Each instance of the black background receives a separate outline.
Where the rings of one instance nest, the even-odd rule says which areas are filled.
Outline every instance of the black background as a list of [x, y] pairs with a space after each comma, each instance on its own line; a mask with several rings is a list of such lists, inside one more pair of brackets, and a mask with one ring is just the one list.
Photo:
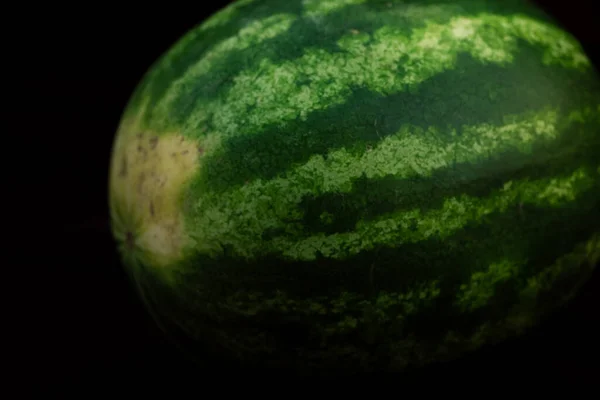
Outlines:
[[[29, 342], [18, 355], [22, 372], [54, 383], [101, 382], [102, 387], [114, 385], [123, 378], [150, 382], [151, 377], [165, 381], [176, 377], [189, 376], [206, 382], [207, 378], [230, 379], [263, 373], [261, 380], [268, 379], [272, 371], [242, 371], [208, 358], [204, 366], [194, 367], [169, 344], [144, 310], [122, 270], [109, 231], [106, 187], [110, 150], [121, 113], [133, 89], [151, 63], [188, 30], [229, 1], [219, 0], [207, 4], [170, 2], [115, 5], [80, 3], [86, 6], [36, 6], [7, 14], [10, 30], [9, 65], [16, 67], [16, 75], [8, 75], [18, 89], [10, 98], [10, 112], [16, 123], [7, 135], [24, 141], [15, 147], [5, 146], [5, 160], [16, 160], [7, 176], [17, 177], [17, 206], [26, 206], [28, 219], [20, 220], [11, 236], [15, 241], [17, 268], [41, 285], [4, 282], [20, 293], [20, 303], [29, 311], [19, 314], [21, 333]], [[599, 314], [592, 304], [599, 304], [600, 278], [597, 273], [572, 304], [527, 337], [468, 357], [461, 361], [398, 379], [413, 382], [420, 377], [449, 376], [470, 381], [474, 373], [508, 384], [513, 378], [558, 379], [592, 382], [599, 374]], [[574, 0], [567, 2], [539, 1], [579, 39], [596, 65], [600, 65], [600, 35], [595, 21], [600, 12], [594, 10], [593, 1]]]

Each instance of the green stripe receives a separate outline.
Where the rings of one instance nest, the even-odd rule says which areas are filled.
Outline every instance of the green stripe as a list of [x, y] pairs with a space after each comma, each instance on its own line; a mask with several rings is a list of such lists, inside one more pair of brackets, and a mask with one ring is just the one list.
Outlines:
[[[486, 267], [501, 260], [518, 261], [527, 260], [526, 265], [519, 264], [519, 279], [532, 276], [552, 264], [556, 258], [571, 251], [573, 244], [587, 239], [598, 230], [597, 222], [600, 217], [598, 195], [600, 187], [580, 194], [576, 200], [559, 207], [515, 202], [503, 212], [497, 211], [486, 215], [485, 221], [478, 221], [474, 218], [464, 226], [445, 236], [434, 234], [425, 239], [416, 241], [399, 241], [390, 247], [380, 244], [343, 259], [328, 258], [318, 254], [317, 259], [283, 259], [279, 253], [268, 254], [258, 251], [252, 259], [242, 260], [227, 241], [232, 238], [223, 238], [224, 251], [211, 255], [199, 254], [187, 260], [180, 270], [185, 272], [181, 282], [196, 282], [194, 290], [245, 290], [269, 291], [279, 289], [298, 296], [330, 295], [338, 289], [372, 294], [374, 290], [402, 291], [423, 282], [439, 279], [444, 292], [452, 294], [451, 304], [460, 285], [469, 282], [472, 273], [485, 272]], [[309, 287], [296, 285], [299, 279], [313, 282]], [[431, 213], [421, 213], [430, 217]]]
[[[298, 59], [276, 64], [263, 58], [256, 67], [241, 72], [233, 78], [234, 83], [223, 102], [192, 100], [197, 112], [190, 116], [186, 126], [189, 134], [208, 123], [213, 113], [215, 130], [230, 135], [254, 131], [267, 125], [305, 117], [311, 112], [342, 103], [348, 97], [350, 87], [363, 86], [377, 92], [388, 94], [404, 90], [455, 66], [457, 54], [465, 52], [484, 63], [506, 64], [511, 62], [517, 50], [517, 38], [544, 48], [543, 63], [557, 64], [566, 68], [587, 69], [589, 62], [575, 40], [561, 30], [548, 24], [520, 15], [511, 17], [483, 14], [476, 17], [456, 17], [446, 24], [429, 23], [425, 28], [415, 29], [409, 37], [400, 30], [387, 25], [371, 35], [369, 43], [364, 43], [368, 36], [351, 34], [340, 39], [338, 44], [345, 52], [332, 53], [319, 49], [307, 47], [304, 55]], [[152, 111], [152, 126], [174, 128], [169, 118], [170, 112], [175, 112], [173, 100], [180, 96], [190, 104], [189, 90], [179, 92], [173, 88], [173, 93], [165, 97]], [[308, 76], [311, 83], [304, 85], [296, 84]], [[194, 86], [194, 80], [184, 79], [188, 85]]]
[[[520, 16], [510, 18], [492, 15], [482, 15], [476, 18], [463, 17], [455, 18], [448, 24], [429, 24], [426, 28], [414, 30], [410, 38], [391, 27], [380, 28], [371, 38], [366, 35], [350, 35], [340, 39], [339, 46], [346, 52], [330, 53], [320, 49], [307, 48], [303, 56], [294, 61], [275, 63], [263, 58], [257, 68], [243, 71], [234, 78], [234, 83], [222, 102], [198, 104], [200, 113], [193, 113], [190, 117], [191, 128], [196, 127], [211, 115], [215, 130], [228, 137], [257, 131], [271, 124], [281, 124], [298, 118], [304, 121], [310, 113], [343, 103], [351, 93], [351, 87], [363, 87], [384, 95], [407, 90], [446, 70], [454, 68], [460, 53], [466, 53], [483, 63], [506, 65], [511, 63], [518, 49], [517, 38], [545, 48], [543, 62], [547, 64], [557, 64], [565, 68], [586, 69], [589, 62], [575, 41], [565, 33], [549, 25]], [[171, 105], [166, 101], [158, 115], [167, 116]], [[303, 85], [296, 84], [301, 79], [308, 79], [310, 83]]]
[[[202, 230], [195, 233], [203, 244], [219, 243], [230, 244], [241, 254], [254, 254], [251, 248], [264, 246], [258, 239], [266, 232], [274, 231], [291, 235], [301, 234], [305, 228], [302, 222], [304, 217], [300, 206], [305, 198], [331, 193], [341, 197], [355, 190], [355, 182], [358, 178], [375, 179], [385, 177], [404, 179], [415, 177], [427, 178], [437, 171], [451, 168], [458, 163], [477, 165], [486, 160], [497, 157], [501, 160], [506, 151], [516, 151], [529, 155], [534, 147], [552, 143], [561, 133], [569, 132], [569, 127], [578, 127], [577, 119], [594, 119], [598, 116], [589, 108], [561, 118], [554, 109], [507, 118], [507, 124], [500, 126], [485, 124], [463, 128], [462, 132], [440, 132], [435, 129], [424, 132], [416, 132], [410, 127], [404, 127], [394, 136], [386, 138], [377, 146], [371, 149], [363, 149], [363, 153], [351, 153], [344, 149], [332, 151], [325, 157], [318, 155], [313, 157], [307, 162], [287, 172], [284, 176], [265, 181], [259, 179], [224, 193], [207, 191], [199, 187], [191, 187], [192, 192], [204, 194], [193, 207], [198, 213], [191, 215], [194, 222], [189, 225], [198, 227]], [[509, 164], [508, 169], [518, 167]]]
[[[400, 91], [394, 95], [379, 95], [368, 87], [358, 91], [353, 76], [335, 75], [332, 79], [340, 81], [348, 93], [338, 105], [323, 104], [321, 111], [308, 112], [305, 121], [296, 119], [282, 128], [287, 116], [280, 121], [275, 115], [285, 108], [291, 110], [285, 102], [276, 99], [268, 104], [242, 104], [244, 97], [256, 98], [251, 89], [240, 83], [238, 77], [240, 69], [255, 68], [258, 61], [264, 58], [274, 65], [299, 66], [289, 87], [281, 83], [275, 88], [296, 91], [302, 86], [317, 87], [323, 79], [311, 77], [304, 71], [306, 55], [283, 63], [277, 62], [277, 54], [289, 55], [299, 49], [316, 52], [315, 44], [327, 55], [325, 61], [337, 59], [342, 62], [347, 59], [366, 60], [371, 54], [357, 56], [332, 50], [325, 51], [315, 37], [325, 36], [330, 30], [301, 18], [295, 20], [290, 30], [258, 44], [253, 32], [248, 42], [233, 36], [217, 44], [196, 62], [185, 62], [188, 72], [182, 76], [178, 71], [189, 53], [198, 58], [197, 50], [187, 45], [167, 56], [159, 69], [165, 75], [161, 80], [157, 77], [149, 87], [161, 87], [161, 81], [174, 82], [158, 107], [148, 100], [148, 113], [156, 116], [152, 130], [182, 130], [183, 134], [196, 138], [205, 134], [223, 145], [206, 153], [207, 163], [212, 164], [202, 172], [213, 186], [227, 187], [257, 178], [272, 178], [296, 163], [306, 161], [309, 155], [322, 154], [333, 148], [347, 147], [349, 139], [366, 145], [397, 130], [399, 122], [421, 125], [471, 124], [488, 120], [495, 123], [497, 116], [548, 105], [553, 106], [594, 95], [597, 85], [588, 74], [581, 74], [557, 64], [552, 68], [542, 68], [544, 45], [537, 49], [521, 46], [512, 63], [503, 68], [501, 63], [482, 64], [459, 52], [453, 67], [438, 73], [428, 67], [428, 61], [419, 67], [436, 74], [415, 87]], [[428, 40], [444, 26], [443, 32], [468, 31], [468, 23], [484, 25], [480, 17], [448, 17], [446, 23], [432, 23], [414, 30], [412, 34], [406, 28], [415, 26], [414, 6], [394, 8], [401, 28], [380, 28], [373, 37], [381, 36], [378, 41], [369, 44], [370, 52], [383, 52], [386, 47], [394, 46], [394, 39], [386, 41], [385, 30], [392, 31], [399, 38], [396, 42], [420, 43], [420, 36]], [[230, 87], [240, 92], [233, 95], [223, 112], [228, 113], [236, 106], [241, 115], [232, 116], [240, 126], [223, 121], [217, 124], [213, 118], [215, 110], [219, 110], [219, 101], [209, 100], [218, 93], [226, 97]], [[400, 79], [404, 75], [403, 66], [411, 67], [410, 57], [435, 57], [439, 50], [421, 56], [409, 49], [409, 58], [400, 60], [391, 71]], [[349, 29], [340, 13], [333, 13], [324, 24], [334, 23], [335, 36]], [[544, 33], [542, 38], [533, 30], [522, 34], [530, 43], [544, 42], [546, 37], [569, 36], [554, 28], [547, 28], [556, 30], [555, 35]], [[255, 115], [262, 127], [259, 134], [245, 118], [261, 110], [265, 111], [270, 119], [261, 123], [262, 117]], [[339, 43], [353, 47], [353, 41], [359, 40], [361, 35], [350, 34]], [[255, 21], [249, 17], [249, 26], [268, 25], [269, 16]], [[284, 10], [273, 22], [287, 24], [287, 19], [276, 19], [286, 15], [291, 19], [296, 14]], [[391, 12], [373, 13], [371, 25]], [[497, 31], [481, 29], [484, 42]], [[479, 42], [474, 40], [473, 54], [483, 51]], [[338, 86], [322, 81], [322, 86], [335, 91]], [[428, 13], [419, 23], [433, 20]], [[494, 16], [498, 19], [513, 20], [512, 16]], [[223, 134], [227, 129], [236, 130], [230, 135]], [[400, 18], [403, 13], [411, 17]]]
[[311, 17], [324, 16], [340, 9], [346, 7], [350, 5], [355, 5], [364, 3], [368, 0], [303, 0], [304, 12], [306, 15]]
[[[171, 85], [180, 81], [197, 64], [214, 66], [208, 75], [188, 74], [189, 79], [184, 79], [187, 83], [182, 89], [178, 101], [172, 102], [173, 108], [170, 112], [170, 119], [177, 117], [178, 124], [189, 116], [190, 97], [214, 98], [216, 92], [227, 85], [227, 80], [252, 63], [258, 52], [281, 47], [280, 43], [274, 42], [273, 38], [261, 41], [255, 31], [258, 26], [271, 31], [276, 29], [277, 25], [269, 25], [275, 15], [301, 16], [301, 6], [298, 1], [274, 2], [266, 6], [254, 0], [249, 1], [236, 1], [212, 16], [208, 20], [194, 28], [173, 45], [149, 70], [131, 98], [126, 111], [128, 115], [138, 116], [141, 112], [145, 113], [144, 120], [147, 124], [152, 114], [153, 108], [172, 91]], [[253, 39], [252, 45], [244, 48], [243, 43]]]
[[[241, 289], [226, 297], [224, 306], [228, 311], [250, 316], [259, 315], [263, 313], [276, 313], [282, 316], [289, 315], [300, 315], [318, 319], [332, 318], [332, 325], [342, 326], [344, 321], [340, 318], [357, 315], [359, 324], [376, 322], [362, 320], [376, 310], [380, 318], [378, 322], [384, 323], [400, 316], [406, 322], [406, 317], [429, 307], [439, 310], [440, 303], [433, 301], [442, 295], [438, 280], [432, 280], [426, 285], [413, 285], [401, 292], [381, 290], [370, 295], [364, 293], [332, 290], [328, 296], [312, 295], [297, 297], [283, 291], [267, 292]], [[523, 281], [514, 285], [521, 288], [512, 293], [499, 293], [497, 289], [504, 283], [515, 278], [521, 273], [524, 262], [515, 262], [507, 259], [490, 264], [488, 268], [474, 273], [466, 284], [461, 285], [456, 296], [455, 304], [461, 309], [461, 313], [476, 311], [499, 302], [505, 302], [506, 306], [501, 308], [501, 312], [496, 321], [506, 323], [507, 309], [509, 319], [519, 316], [519, 312], [528, 311], [528, 323], [535, 322], [532, 313], [538, 309], [528, 301], [535, 300], [540, 294], [554, 288], [553, 294], [563, 292], [567, 296], [572, 294], [589, 275], [600, 255], [600, 243], [598, 234], [594, 234], [591, 239], [577, 245], [540, 272], [532, 275], [523, 286]], [[577, 282], [557, 288], [557, 283], [573, 277], [578, 276]], [[496, 317], [487, 310], [488, 321]], [[440, 326], [440, 334], [448, 329], [448, 326]], [[465, 325], [458, 323], [459, 328], [465, 329]]]
[[[327, 287], [321, 292], [313, 292], [309, 286], [304, 294], [297, 294], [260, 285], [256, 289], [243, 279], [228, 287], [231, 280], [215, 282], [205, 275], [197, 282], [201, 285], [208, 280], [211, 284], [209, 291], [200, 290], [188, 280], [176, 294], [186, 293], [177, 301], [168, 297], [174, 292], [161, 290], [157, 306], [164, 311], [166, 320], [182, 324], [182, 328], [192, 328], [192, 336], [214, 329], [216, 335], [238, 345], [240, 350], [245, 346], [256, 350], [256, 343], [264, 343], [264, 334], [270, 338], [269, 343], [287, 342], [292, 338], [301, 344], [304, 353], [311, 351], [313, 356], [325, 357], [335, 352], [342, 336], [346, 347], [338, 354], [345, 355], [349, 346], [355, 346], [359, 353], [373, 343], [383, 346], [383, 353], [404, 359], [423, 361], [448, 355], [448, 350], [461, 351], [478, 347], [483, 343], [505, 338], [521, 332], [571, 295], [589, 276], [600, 253], [599, 235], [595, 234], [591, 239], [574, 239], [568, 250], [558, 254], [536, 278], [529, 280], [519, 299], [518, 287], [523, 287], [522, 282], [496, 292], [486, 308], [475, 308], [474, 312], [457, 312], [452, 303], [455, 291], [445, 286], [445, 277], [438, 282], [439, 275], [423, 283], [369, 293]], [[304, 273], [303, 266], [285, 264], [287, 271], [299, 274], [302, 280], [310, 280]], [[492, 274], [498, 285], [507, 280], [501, 266]], [[257, 264], [247, 276], [250, 280], [263, 271]], [[253, 320], [252, 329], [246, 330], [248, 317]], [[423, 342], [412, 342], [411, 337], [421, 337]], [[223, 294], [221, 282], [230, 290]], [[189, 302], [190, 295], [198, 301]], [[366, 358], [360, 358], [362, 367]], [[357, 281], [357, 275], [351, 274], [352, 278]], [[167, 304], [177, 307], [163, 308]], [[281, 289], [281, 285], [274, 284], [275, 288]], [[448, 266], [457, 267], [451, 261]], [[397, 346], [398, 343], [411, 346]]]
[[[575, 279], [579, 285], [575, 285], [563, 295], [569, 297], [574, 294], [574, 289], [587, 279], [589, 275], [597, 266], [600, 261], [600, 233], [595, 233], [586, 242], [578, 244], [573, 251], [561, 256], [548, 267], [533, 275], [528, 278], [525, 286], [520, 293], [523, 303], [534, 301], [544, 304], [540, 299], [540, 295], [544, 293], [556, 299], [558, 291], [552, 290], [558, 286], [570, 287], [564, 284], [568, 280]], [[561, 301], [569, 300], [566, 298], [560, 298]]]
[[548, 68], [541, 74], [537, 53], [526, 52], [515, 59], [520, 68], [503, 68], [495, 65], [483, 66], [469, 57], [461, 57], [456, 69], [442, 73], [419, 85], [418, 90], [385, 96], [363, 90], [354, 89], [352, 95], [343, 104], [313, 113], [304, 121], [295, 121], [284, 128], [277, 126], [268, 127], [259, 134], [237, 136], [225, 140], [219, 150], [208, 153], [202, 173], [213, 189], [226, 188], [257, 178], [270, 179], [284, 172], [293, 166], [304, 162], [316, 154], [324, 155], [336, 148], [364, 148], [376, 145], [382, 138], [396, 133], [401, 125], [408, 124], [427, 128], [433, 125], [443, 130], [461, 129], [463, 125], [473, 125], [482, 123], [501, 124], [506, 115], [549, 107], [570, 109], [597, 102], [600, 91], [597, 80], [593, 83], [578, 74], [574, 76], [561, 67]]
[[[486, 343], [492, 343], [523, 333], [537, 323], [550, 312], [554, 311], [572, 298], [589, 278], [595, 267], [594, 257], [587, 251], [592, 250], [596, 252], [596, 258], [600, 251], [599, 235], [595, 233], [591, 238], [571, 247], [567, 253], [559, 256], [548, 266], [539, 273], [529, 279], [521, 292], [511, 297], [497, 291], [489, 305], [496, 307], [495, 312], [491, 313], [489, 308], [477, 316], [471, 315], [462, 320], [454, 320], [452, 331], [447, 336], [455, 345], [463, 341], [468, 349], [473, 350]], [[500, 284], [502, 280], [509, 279], [505, 276], [510, 273], [505, 268], [504, 272], [495, 271], [501, 278], [495, 283]], [[443, 332], [450, 326], [440, 326], [438, 331]], [[465, 329], [464, 321], [471, 325], [471, 329]], [[483, 294], [480, 290], [474, 299]], [[473, 308], [478, 309], [476, 299]], [[469, 309], [468, 304], [459, 302]], [[499, 297], [505, 297], [503, 303]]]
[[[485, 197], [508, 180], [525, 178], [534, 179], [554, 176], [582, 165], [597, 165], [600, 137], [594, 134], [598, 126], [598, 119], [591, 119], [586, 125], [569, 118], [555, 130], [561, 134], [557, 140], [539, 137], [531, 143], [516, 142], [511, 144], [511, 140], [504, 138], [502, 147], [490, 152], [484, 142], [483, 152], [478, 159], [475, 148], [482, 145], [480, 141], [473, 145], [463, 159], [444, 163], [445, 167], [429, 169], [426, 173], [398, 178], [392, 174], [369, 178], [366, 174], [352, 180], [352, 190], [340, 196], [340, 192], [317, 193], [305, 195], [298, 206], [303, 212], [302, 225], [305, 233], [333, 233], [353, 230], [359, 220], [370, 220], [383, 214], [403, 209], [418, 208], [422, 211], [440, 207], [446, 198], [466, 194], [473, 197]], [[535, 133], [535, 128], [522, 126], [522, 133]], [[411, 154], [401, 156], [410, 163]], [[431, 146], [432, 151], [440, 150], [435, 146]], [[390, 163], [397, 159], [389, 156]], [[464, 132], [460, 137], [466, 139]]]
[[385, 138], [374, 148], [368, 149], [360, 154], [352, 154], [343, 149], [333, 151], [325, 157], [315, 156], [306, 164], [290, 172], [286, 178], [292, 181], [312, 180], [316, 183], [312, 193], [337, 192], [349, 192], [353, 180], [363, 175], [370, 179], [391, 176], [398, 178], [405, 178], [415, 176], [429, 176], [437, 169], [450, 167], [457, 163], [471, 163], [486, 159], [492, 154], [500, 154], [507, 149], [516, 149], [523, 153], [530, 153], [533, 143], [550, 142], [558, 137], [558, 111], [550, 110], [529, 116], [520, 121], [499, 127], [488, 124], [465, 128], [460, 134], [455, 130], [448, 132], [441, 132], [435, 127], [421, 133], [413, 127], [406, 126], [395, 135]]
[[337, 258], [346, 258], [379, 246], [397, 246], [403, 243], [413, 243], [425, 240], [433, 236], [443, 239], [470, 224], [484, 222], [486, 216], [526, 204], [537, 206], [560, 206], [576, 200], [577, 196], [597, 185], [598, 178], [594, 172], [581, 167], [568, 177], [532, 181], [524, 180], [516, 182], [507, 182], [504, 189], [487, 198], [474, 198], [466, 195], [447, 199], [442, 208], [424, 213], [417, 209], [401, 212], [383, 217], [375, 221], [358, 224], [355, 231], [329, 235], [314, 235], [299, 241], [291, 240], [284, 237], [274, 239], [267, 245], [270, 251], [282, 254], [290, 259], [313, 260], [320, 254], [326, 257]]
[[257, 0], [235, 0], [225, 7], [220, 10], [216, 13], [211, 16], [202, 23], [199, 28], [200, 31], [204, 31], [224, 25], [229, 23], [237, 17], [239, 17], [240, 10], [253, 3], [256, 3]]
[[500, 284], [516, 276], [524, 262], [516, 262], [506, 259], [501, 261], [490, 264], [488, 268], [482, 271], [478, 271], [473, 274], [468, 282], [460, 286], [457, 296], [456, 303], [463, 311], [473, 311], [487, 305], [490, 299], [494, 298], [496, 287]]
[[[195, 63], [190, 65], [182, 76], [172, 82], [161, 101], [160, 105], [169, 107], [177, 101], [180, 96], [196, 96], [196, 92], [203, 89], [194, 87], [203, 77], [214, 69], [219, 69], [229, 56], [252, 47], [258, 46], [263, 42], [286, 33], [296, 17], [290, 14], [276, 14], [263, 19], [251, 22], [239, 30], [236, 35], [230, 37], [218, 43], [203, 53], [202, 57]], [[171, 60], [176, 53], [169, 53], [167, 57], [162, 61], [161, 68], [170, 68]], [[186, 41], [195, 40], [195, 38], [187, 38], [178, 46], [184, 46]], [[161, 110], [160, 106], [154, 112], [159, 113], [169, 113]]]

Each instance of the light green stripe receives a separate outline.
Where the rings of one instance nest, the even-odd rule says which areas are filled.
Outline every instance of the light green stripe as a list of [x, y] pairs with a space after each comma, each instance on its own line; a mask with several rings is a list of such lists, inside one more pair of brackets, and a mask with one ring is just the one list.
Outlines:
[[[482, 14], [476, 17], [456, 17], [446, 24], [428, 23], [424, 28], [415, 29], [409, 37], [389, 26], [379, 29], [372, 37], [366, 34], [351, 34], [340, 39], [339, 46], [347, 52], [330, 53], [322, 49], [307, 48], [303, 56], [295, 60], [280, 62], [262, 59], [257, 67], [240, 72], [234, 79], [234, 83], [224, 100], [199, 104], [186, 125], [190, 134], [212, 116], [215, 130], [226, 137], [256, 132], [270, 124], [281, 124], [297, 118], [306, 119], [310, 113], [344, 103], [351, 94], [351, 87], [361, 86], [386, 95], [407, 90], [445, 71], [455, 67], [459, 53], [467, 53], [484, 64], [510, 64], [518, 50], [517, 39], [522, 39], [545, 49], [542, 64], [558, 64], [565, 68], [586, 69], [590, 63], [576, 41], [566, 33], [551, 25], [521, 15], [511, 17]], [[171, 99], [178, 94], [176, 88], [159, 108], [162, 112], [157, 113], [155, 122], [161, 124], [160, 118], [167, 118]], [[296, 82], [303, 77], [311, 80], [309, 84], [300, 85]]]
[[353, 190], [353, 181], [364, 174], [371, 179], [391, 176], [400, 179], [415, 177], [427, 177], [437, 170], [449, 168], [455, 163], [475, 163], [493, 157], [507, 150], [516, 150], [529, 155], [534, 144], [549, 143], [570, 125], [598, 115], [591, 107], [570, 114], [568, 118], [559, 118], [555, 109], [507, 118], [507, 123], [501, 127], [487, 124], [465, 127], [460, 135], [453, 131], [442, 134], [432, 129], [427, 132], [415, 132], [415, 128], [405, 127], [395, 135], [385, 138], [374, 149], [367, 149], [361, 154], [352, 154], [343, 149], [330, 152], [326, 158], [319, 155], [313, 157], [307, 162], [289, 171], [283, 176], [266, 181], [257, 180], [223, 193], [214, 193], [206, 191], [196, 205], [195, 226], [202, 230], [195, 233], [200, 243], [208, 244], [221, 242], [234, 246], [239, 253], [251, 255], [256, 251], [249, 248], [263, 245], [256, 238], [269, 229], [286, 229], [289, 234], [302, 234], [301, 227], [296, 228], [287, 222], [301, 219], [303, 215], [297, 207], [306, 195], [318, 196], [327, 193], [337, 193], [341, 196]]
[[303, 0], [304, 14], [310, 17], [324, 16], [331, 13], [339, 10], [350, 5], [361, 4], [366, 2], [366, 0]]
[[[215, 68], [219, 68], [219, 63], [229, 55], [259, 44], [287, 32], [296, 17], [290, 14], [277, 14], [261, 20], [253, 21], [238, 31], [236, 35], [223, 40], [207, 51], [202, 58], [190, 66], [182, 76], [173, 82], [154, 112], [165, 116], [169, 109], [177, 98], [193, 90], [193, 83]], [[174, 51], [168, 53], [160, 67], [168, 68], [178, 54], [178, 49], [187, 49], [188, 42], [197, 39], [194, 35], [188, 35], [175, 47]]]
[[447, 199], [441, 208], [424, 213], [417, 209], [391, 214], [376, 221], [359, 223], [353, 232], [328, 235], [323, 234], [311, 236], [300, 241], [293, 241], [286, 238], [276, 238], [268, 244], [270, 251], [281, 253], [294, 260], [314, 260], [319, 252], [328, 258], [342, 259], [379, 246], [397, 246], [404, 243], [416, 243], [432, 237], [445, 238], [453, 234], [471, 223], [481, 221], [486, 216], [496, 212], [503, 212], [520, 204], [532, 204], [536, 206], [558, 206], [574, 201], [578, 195], [597, 184], [599, 178], [582, 167], [569, 176], [562, 178], [543, 179], [535, 181], [525, 180], [507, 183], [504, 189], [484, 199], [464, 195]]
[[518, 272], [521, 264], [510, 260], [503, 260], [490, 264], [486, 270], [473, 273], [468, 283], [461, 285], [457, 295], [456, 304], [464, 311], [472, 311], [485, 306], [494, 295], [496, 286], [501, 283], [515, 276]]
[[200, 30], [204, 31], [227, 24], [229, 22], [236, 16], [237, 16], [240, 8], [244, 6], [249, 5], [257, 0], [236, 0], [222, 9], [217, 12], [204, 21], [200, 26]]
[[[530, 313], [540, 311], [535, 307], [531, 307], [532, 302], [536, 302], [541, 293], [549, 291], [559, 282], [563, 282], [564, 277], [571, 280], [576, 275], [580, 279], [568, 290], [560, 289], [554, 293], [560, 293], [562, 297], [557, 299], [558, 303], [568, 300], [579, 288], [580, 284], [586, 280], [600, 258], [600, 234], [592, 234], [590, 239], [575, 246], [573, 250], [559, 258], [550, 265], [527, 280], [520, 293], [522, 303], [514, 308], [508, 318], [512, 323], [517, 322], [516, 327], [535, 321]], [[518, 276], [521, 266], [525, 264], [526, 260], [516, 261], [505, 259], [491, 264], [487, 269], [473, 273], [469, 281], [461, 285], [454, 303], [464, 311], [473, 311], [487, 305], [490, 299], [494, 296], [497, 285], [508, 280]]]
[[600, 260], [600, 234], [596, 233], [587, 241], [581, 244], [572, 252], [560, 258], [551, 266], [534, 276], [528, 279], [526, 287], [522, 290], [521, 295], [525, 298], [536, 298], [539, 293], [551, 289], [554, 284], [559, 281], [562, 276], [569, 275], [569, 269], [578, 267], [584, 269], [593, 270]]
[[[571, 299], [589, 278], [595, 268], [595, 264], [600, 256], [600, 235], [595, 234], [587, 241], [579, 244], [569, 253], [561, 257], [535, 276], [529, 279], [520, 294], [520, 302], [510, 309], [506, 318], [493, 324], [489, 322], [484, 323], [468, 340], [472, 349], [478, 348], [483, 344], [517, 334], [521, 334], [539, 322], [540, 318], [551, 311], [555, 311], [558, 307]], [[455, 343], [455, 336], [451, 333], [446, 337]], [[542, 294], [549, 294], [551, 298], [539, 299]], [[565, 287], [565, 278], [569, 285]]]

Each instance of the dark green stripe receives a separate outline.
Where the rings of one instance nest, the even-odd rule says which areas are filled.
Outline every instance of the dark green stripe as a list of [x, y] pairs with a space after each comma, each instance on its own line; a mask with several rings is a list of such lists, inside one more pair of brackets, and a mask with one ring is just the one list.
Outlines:
[[414, 285], [407, 291], [394, 290], [363, 293], [331, 290], [326, 296], [310, 295], [296, 297], [285, 291], [269, 292], [240, 289], [232, 295], [204, 290], [204, 285], [194, 285], [190, 279], [176, 292], [155, 285], [146, 289], [158, 295], [151, 306], [178, 344], [185, 346], [185, 351], [205, 356], [207, 351], [202, 344], [218, 345], [221, 358], [224, 352], [239, 357], [255, 357], [254, 361], [269, 364], [282, 357], [291, 359], [314, 371], [331, 363], [339, 370], [340, 364], [363, 370], [367, 367], [402, 368], [408, 363], [417, 365], [443, 359], [513, 335], [529, 327], [573, 295], [595, 268], [591, 263], [599, 257], [599, 233], [576, 244], [570, 244], [565, 255], [553, 260], [552, 264], [535, 275], [535, 283], [527, 282], [524, 291], [522, 280], [514, 279], [496, 288], [488, 305], [477, 313], [463, 313], [452, 307], [453, 291], [440, 291], [439, 280]]
[[539, 50], [530, 47], [525, 51], [520, 52], [513, 64], [506, 68], [494, 65], [483, 66], [467, 55], [461, 56], [456, 69], [441, 73], [421, 84], [416, 91], [384, 96], [356, 87], [351, 97], [343, 104], [310, 114], [306, 121], [296, 120], [284, 127], [273, 126], [258, 134], [233, 137], [223, 143], [223, 150], [205, 165], [200, 178], [210, 185], [211, 189], [221, 191], [254, 179], [270, 179], [282, 173], [296, 163], [300, 163], [317, 154], [323, 155], [336, 148], [355, 148], [363, 151], [368, 146], [373, 146], [382, 138], [397, 132], [402, 125], [408, 124], [424, 128], [434, 126], [446, 131], [452, 128], [460, 129], [464, 125], [487, 123], [501, 125], [506, 115], [528, 111], [548, 106], [558, 106], [566, 110], [586, 104], [600, 97], [600, 82], [585, 74], [569, 71], [561, 67], [539, 67], [541, 55]]

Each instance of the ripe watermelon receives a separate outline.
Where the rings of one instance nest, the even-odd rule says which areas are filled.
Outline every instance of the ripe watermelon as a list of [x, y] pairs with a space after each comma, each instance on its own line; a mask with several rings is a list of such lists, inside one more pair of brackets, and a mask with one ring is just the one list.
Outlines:
[[192, 30], [155, 63], [135, 90], [122, 118], [114, 144], [109, 184], [112, 227], [126, 268], [156, 321], [192, 355], [207, 346], [252, 365], [281, 366], [312, 370], [341, 367], [380, 370], [403, 370], [457, 357], [485, 345], [519, 335], [571, 298], [592, 273], [600, 255], [600, 79], [578, 42], [537, 8], [524, 1], [276, 0], [238, 0]]

